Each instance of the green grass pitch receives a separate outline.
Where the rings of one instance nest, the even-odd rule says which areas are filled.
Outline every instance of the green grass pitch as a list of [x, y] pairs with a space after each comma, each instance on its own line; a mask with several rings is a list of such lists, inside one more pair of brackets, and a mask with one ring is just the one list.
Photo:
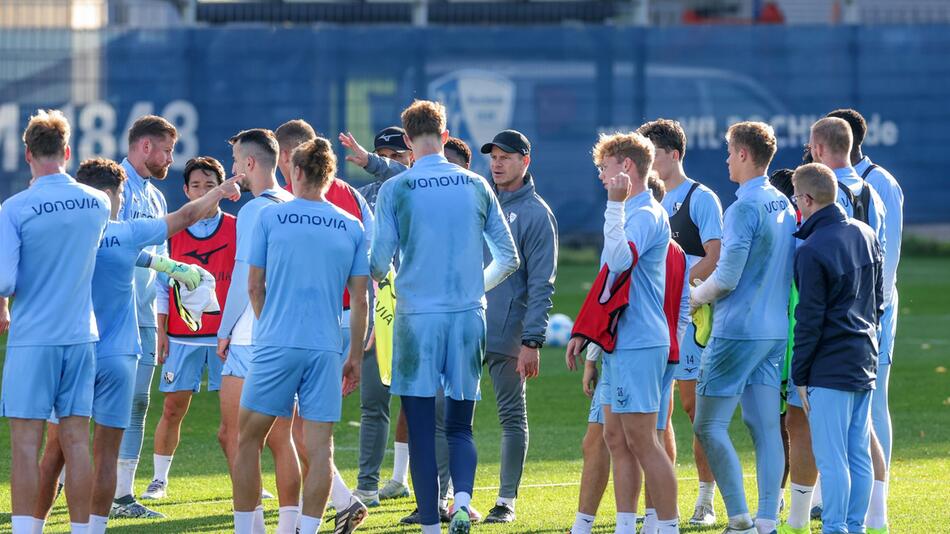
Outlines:
[[[900, 314], [891, 387], [891, 408], [894, 421], [894, 450], [890, 504], [891, 533], [949, 532], [946, 500], [950, 483], [950, 380], [950, 311], [945, 298], [950, 292], [950, 259], [904, 258], [900, 271]], [[588, 400], [580, 390], [580, 375], [565, 370], [562, 348], [545, 348], [540, 377], [528, 383], [530, 442], [527, 464], [517, 508], [518, 520], [514, 525], [476, 526], [474, 531], [489, 533], [565, 533], [574, 519], [582, 461], [579, 446], [586, 427]], [[111, 520], [109, 533], [143, 533], [228, 532], [232, 530], [231, 488], [224, 459], [217, 442], [218, 408], [216, 394], [197, 394], [182, 430], [182, 440], [171, 472], [170, 496], [153, 507], [169, 517], [160, 521]], [[483, 400], [477, 409], [475, 429], [480, 457], [473, 505], [484, 513], [494, 504], [497, 489], [500, 433], [490, 380], [483, 381]], [[555, 294], [555, 310], [575, 316], [593, 276], [594, 255], [564, 250]], [[680, 517], [690, 517], [697, 490], [687, 417], [677, 405], [673, 418], [680, 455], [676, 463], [679, 485]], [[343, 418], [336, 432], [336, 462], [347, 482], [355, 486], [358, 447], [359, 396], [351, 395], [344, 403]], [[417, 528], [399, 527], [398, 519], [413, 509], [413, 499], [400, 499], [374, 509], [360, 532], [392, 533], [417, 532]], [[161, 411], [161, 395], [154, 389], [136, 490], [142, 492], [152, 476], [152, 435]], [[8, 428], [5, 423], [0, 428], [0, 532], [9, 530], [9, 467]], [[748, 434], [737, 416], [732, 430], [746, 470], [746, 487], [752, 511], [756, 508], [751, 443]], [[596, 522], [595, 533], [613, 533], [615, 505], [609, 487]], [[55, 507], [45, 532], [68, 533], [68, 518], [62, 497]], [[724, 526], [724, 506], [717, 495], [716, 507], [721, 523], [705, 530], [682, 525], [682, 532], [719, 532]], [[263, 484], [274, 492], [273, 467], [265, 451]], [[276, 529], [277, 504], [273, 501], [266, 502], [268, 530]], [[391, 451], [383, 465], [383, 479], [391, 473]], [[393, 414], [398, 413], [398, 401], [392, 401]], [[820, 532], [818, 521], [812, 523], [813, 532]]]

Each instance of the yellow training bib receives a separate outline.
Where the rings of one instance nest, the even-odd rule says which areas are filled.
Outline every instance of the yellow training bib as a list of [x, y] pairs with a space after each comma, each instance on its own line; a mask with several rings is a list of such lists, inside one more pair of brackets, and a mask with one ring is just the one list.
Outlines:
[[393, 285], [394, 281], [394, 273], [391, 269], [386, 278], [379, 283], [378, 290], [376, 297], [374, 316], [375, 326], [375, 347], [381, 382], [386, 386], [390, 385], [392, 376], [393, 326], [396, 303], [396, 298]]

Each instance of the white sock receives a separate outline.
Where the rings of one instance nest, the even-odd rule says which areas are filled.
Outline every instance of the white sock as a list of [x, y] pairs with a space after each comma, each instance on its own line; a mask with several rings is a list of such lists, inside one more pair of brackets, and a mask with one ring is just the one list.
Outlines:
[[466, 492], [456, 492], [454, 498], [454, 504], [453, 509], [458, 510], [464, 507], [470, 510], [471, 506], [471, 495]]
[[284, 506], [279, 508], [279, 516], [276, 534], [295, 534], [296, 532], [297, 525], [300, 508], [299, 506]]
[[65, 485], [66, 479], [66, 471], [65, 466], [61, 471], [58, 479], [59, 483]]
[[117, 482], [115, 496], [115, 500], [124, 497], [134, 495], [133, 485], [138, 463], [138, 459], [119, 459], [117, 465]]
[[577, 511], [574, 523], [571, 529], [571, 534], [591, 534], [595, 516], [581, 513]]
[[503, 504], [507, 506], [514, 511], [515, 507], [515, 498], [510, 498], [498, 497], [496, 500], [496, 505], [500, 505]]
[[658, 529], [658, 534], [679, 534], [679, 530], [678, 525], [679, 521], [677, 517], [669, 520], [657, 521]]
[[89, 534], [105, 534], [109, 518], [106, 516], [101, 516], [90, 514], [89, 519]]
[[263, 505], [258, 505], [255, 509], [253, 513], [253, 527], [252, 534], [266, 534], [266, 529], [264, 515], [264, 509]]
[[816, 481], [812, 497], [812, 506], [821, 506], [823, 501], [822, 502], [821, 485], [821, 478], [819, 474], [819, 478]]
[[234, 516], [235, 534], [253, 534], [253, 530], [255, 517], [255, 512], [243, 512], [235, 511]]
[[791, 483], [791, 499], [789, 509], [789, 515], [787, 521], [788, 525], [793, 528], [806, 528], [810, 523], [810, 512], [812, 504], [812, 498], [815, 487], [809, 486], [805, 486]]
[[409, 458], [409, 448], [408, 443], [394, 442], [394, 462], [392, 479], [405, 485], [407, 485], [408, 480]]
[[636, 527], [637, 513], [630, 513], [618, 512], [616, 515], [616, 523], [615, 534], [636, 534]]
[[755, 518], [755, 524], [756, 528], [759, 534], [770, 534], [776, 530], [776, 521], [762, 518]]
[[441, 528], [440, 524], [436, 524], [432, 525], [422, 525], [422, 534], [441, 534]]
[[731, 528], [742, 530], [746, 530], [755, 527], [751, 517], [752, 516], [748, 513], [732, 516], [729, 517], [728, 526]]
[[28, 515], [16, 515], [11, 517], [11, 525], [13, 534], [31, 534], [33, 531], [35, 523], [33, 517]]
[[340, 512], [346, 509], [349, 505], [351, 501], [352, 493], [349, 489], [339, 473], [335, 468], [334, 470], [334, 475], [331, 487], [330, 496], [331, 501], [336, 511]]
[[70, 530], [71, 534], [88, 534], [89, 528], [89, 523], [76, 523], [70, 522]]
[[316, 534], [320, 527], [321, 523], [321, 518], [315, 518], [310, 516], [302, 515], [301, 513], [301, 519], [300, 534]]
[[716, 487], [715, 481], [707, 482], [699, 481], [699, 492], [696, 503], [696, 506], [704, 505], [712, 509], [714, 500]]
[[646, 508], [644, 518], [641, 529], [640, 534], [657, 534], [658, 530], [658, 524], [656, 512], [654, 508]]
[[171, 455], [168, 456], [153, 454], [154, 476], [153, 478], [167, 483], [169, 473], [173, 458]]
[[34, 523], [32, 532], [35, 534], [42, 534], [45, 526], [46, 520], [42, 519], [34, 518]]
[[872, 486], [871, 499], [866, 518], [866, 524], [867, 528], [883, 528], [887, 526], [887, 482], [875, 480]]

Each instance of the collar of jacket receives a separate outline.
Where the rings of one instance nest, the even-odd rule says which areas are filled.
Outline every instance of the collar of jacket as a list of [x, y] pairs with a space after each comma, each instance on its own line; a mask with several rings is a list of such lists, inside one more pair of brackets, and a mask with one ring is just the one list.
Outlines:
[[499, 191], [493, 181], [492, 184], [501, 205], [505, 205], [513, 203], [526, 197], [531, 196], [535, 193], [535, 187], [531, 173], [526, 171], [523, 181], [523, 185], [515, 191]]
[[804, 222], [799, 230], [793, 234], [795, 237], [803, 240], [808, 238], [817, 229], [835, 223], [847, 221], [847, 216], [843, 209], [836, 203], [832, 203], [816, 212]]

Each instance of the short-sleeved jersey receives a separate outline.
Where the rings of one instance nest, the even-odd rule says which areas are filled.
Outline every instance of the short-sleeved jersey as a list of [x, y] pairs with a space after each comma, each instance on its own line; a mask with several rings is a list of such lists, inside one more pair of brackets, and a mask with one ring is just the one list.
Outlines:
[[413, 167], [383, 183], [379, 190], [376, 205], [376, 227], [371, 256], [371, 267], [374, 278], [379, 280], [386, 277], [398, 248], [400, 266], [394, 280], [399, 313], [456, 312], [485, 307], [484, 246], [486, 241], [494, 259], [503, 265], [517, 265], [517, 254], [512, 236], [497, 199], [490, 186], [481, 176], [448, 162], [440, 153], [419, 158]]
[[[261, 210], [278, 203], [292, 201], [295, 197], [284, 189], [275, 188], [263, 191], [261, 195], [249, 201], [239, 210], [237, 224], [237, 238], [236, 261], [247, 264], [254, 232], [256, 231]], [[253, 329], [255, 320], [253, 311], [250, 306], [245, 292], [235, 302], [241, 304], [243, 309], [233, 329], [231, 336], [231, 342], [236, 345], [250, 345], [252, 341]], [[237, 280], [237, 284], [231, 287], [246, 288], [246, 274], [243, 280]], [[232, 285], [236, 280], [232, 278]], [[240, 267], [236, 265], [236, 270]]]
[[341, 322], [343, 290], [350, 276], [369, 276], [368, 244], [361, 221], [328, 202], [307, 200], [299, 198], [290, 202], [273, 205], [261, 210], [245, 260], [251, 266], [265, 269], [266, 295], [262, 312], [254, 328], [253, 340], [255, 346], [273, 346], [342, 352]]
[[67, 174], [53, 174], [37, 178], [28, 189], [10, 197], [0, 209], [0, 295], [15, 296], [12, 308], [8, 346], [53, 346], [96, 342], [98, 338], [92, 303], [92, 283], [97, 248], [110, 214], [110, 201], [103, 192], [78, 183]]
[[163, 219], [140, 218], [123, 221], [110, 221], [100, 242], [97, 254], [92, 290], [93, 304], [100, 337], [97, 347], [97, 358], [141, 353], [133, 280], [138, 256], [143, 249], [162, 243], [167, 239], [168, 227]]
[[[123, 193], [123, 204], [118, 216], [118, 220], [145, 219], [159, 219], [167, 215], [167, 205], [163, 193], [147, 179], [140, 176], [128, 159], [124, 159], [122, 165], [127, 175]], [[149, 268], [138, 267], [135, 271], [135, 286], [138, 323], [140, 327], [156, 327], [156, 291], [157, 273]], [[146, 248], [149, 253], [167, 256], [166, 242]]]

